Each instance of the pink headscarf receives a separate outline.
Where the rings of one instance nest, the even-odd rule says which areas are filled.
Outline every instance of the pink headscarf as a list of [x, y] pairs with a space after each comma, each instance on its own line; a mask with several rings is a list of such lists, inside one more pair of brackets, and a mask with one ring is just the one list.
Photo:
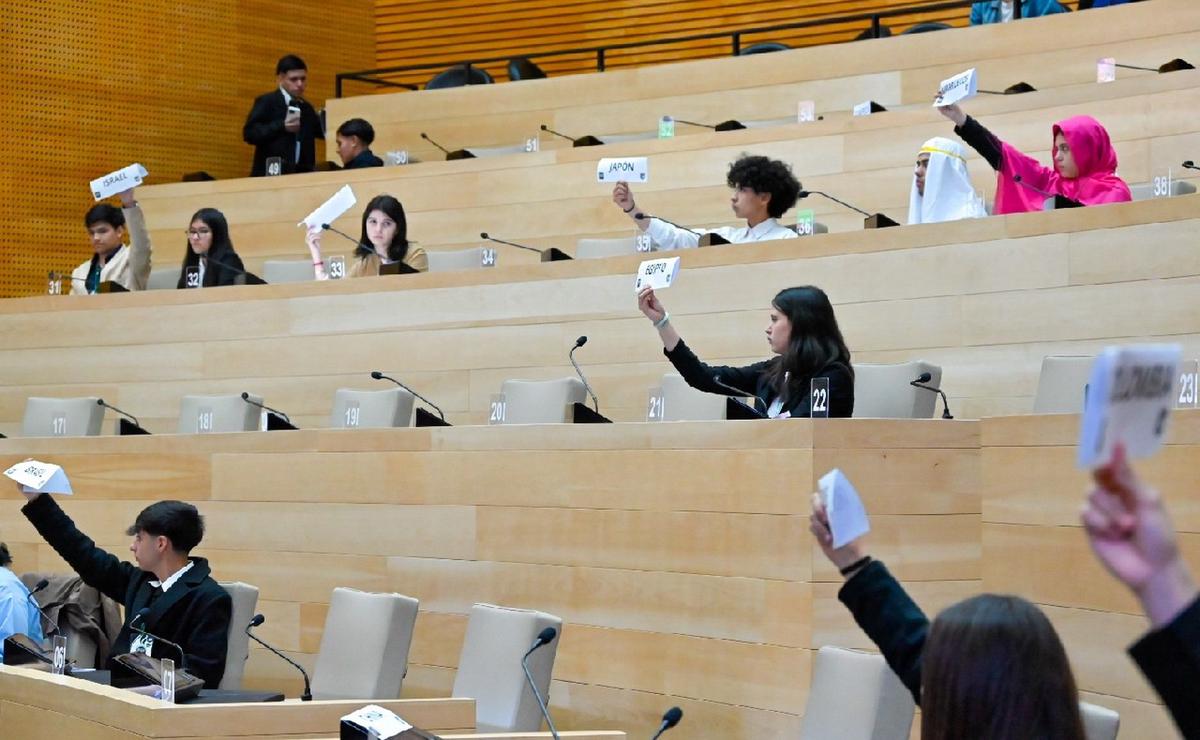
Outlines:
[[[1057, 171], [1057, 162], [1054, 169], [1044, 167], [1035, 160], [1006, 143], [1001, 142], [1002, 154], [994, 210], [997, 215], [1041, 210], [1046, 199], [1037, 190], [1064, 196], [1086, 205], [1131, 201], [1132, 197], [1127, 184], [1116, 175], [1117, 157], [1107, 132], [1099, 122], [1089, 116], [1075, 116], [1054, 124], [1053, 137], [1062, 132], [1070, 149], [1080, 174], [1074, 178], [1063, 178]], [[1018, 183], [1013, 179], [1019, 175], [1023, 183]], [[1053, 162], [1054, 147], [1050, 155]]]

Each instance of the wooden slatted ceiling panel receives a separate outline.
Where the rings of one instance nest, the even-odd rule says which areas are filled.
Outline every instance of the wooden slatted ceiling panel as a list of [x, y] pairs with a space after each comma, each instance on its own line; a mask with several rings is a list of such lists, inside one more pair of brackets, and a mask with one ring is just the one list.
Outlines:
[[[91, 255], [81, 217], [92, 204], [87, 187], [89, 180], [136, 161], [146, 165], [152, 183], [177, 181], [185, 171], [206, 170], [218, 178], [241, 177], [249, 170], [252, 149], [241, 141], [241, 127], [253, 97], [271, 88], [275, 61], [288, 51], [301, 54], [311, 67], [309, 97], [319, 107], [332, 92], [336, 72], [374, 65], [373, 8], [360, 0], [214, 0], [204, 3], [127, 3], [118, 7], [96, 0], [34, 0], [0, 6], [0, 105], [11, 150], [0, 183], [0, 297], [45, 292], [47, 271], [72, 269]], [[155, 264], [176, 261], [184, 244], [180, 223], [178, 243], [156, 244]]]
[[[911, 0], [830, 1], [798, 3], [793, 0], [747, 0], [735, 6], [713, 0], [659, 0], [655, 2], [575, 0], [527, 0], [481, 4], [463, 0], [427, 1], [377, 0], [377, 50], [379, 67], [439, 62], [450, 64], [469, 57], [488, 58], [683, 36], [721, 30], [781, 24], [809, 19], [919, 5]], [[729, 54], [730, 44], [726, 38], [607, 53], [607, 66], [613, 68]], [[770, 40], [796, 47], [850, 40], [867, 26], [862, 21], [819, 28], [746, 35], [743, 46]], [[537, 61], [551, 75], [595, 70], [595, 55], [574, 55]], [[964, 26], [968, 16], [965, 9], [926, 14], [896, 21], [897, 31], [919, 20], [938, 20]], [[485, 66], [498, 79], [507, 79], [503, 64]], [[421, 83], [433, 74], [421, 72], [398, 78]], [[361, 95], [364, 91], [355, 83], [353, 93]]]

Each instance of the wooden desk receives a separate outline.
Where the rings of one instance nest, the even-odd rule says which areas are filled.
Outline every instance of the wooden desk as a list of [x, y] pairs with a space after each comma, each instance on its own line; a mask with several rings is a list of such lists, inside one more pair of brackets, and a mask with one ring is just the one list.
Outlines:
[[145, 696], [83, 680], [16, 667], [0, 666], [0, 727], [6, 739], [27, 740], [70, 738], [77, 740], [123, 740], [169, 738], [176, 740], [256, 740], [306, 738], [336, 731], [340, 718], [367, 703], [376, 703], [398, 713], [412, 723], [436, 733], [472, 731], [476, 720], [473, 699], [435, 699], [379, 701], [289, 701], [245, 704], [168, 705]]

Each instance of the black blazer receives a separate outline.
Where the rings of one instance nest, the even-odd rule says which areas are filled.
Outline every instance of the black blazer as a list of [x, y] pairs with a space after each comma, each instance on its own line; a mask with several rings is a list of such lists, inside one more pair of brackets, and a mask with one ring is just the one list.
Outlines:
[[888, 664], [910, 692], [916, 704], [920, 706], [922, 652], [929, 630], [929, 620], [880, 561], [874, 560], [849, 579], [839, 591], [838, 597], [849, 610], [860, 627], [877, 646]]
[[344, 165], [343, 170], [376, 167], [380, 167], [384, 166], [383, 160], [376, 156], [369, 149], [361, 152], [349, 162]]
[[[293, 98], [293, 103], [301, 109], [301, 127], [297, 133], [285, 131], [284, 124], [288, 106], [280, 88], [257, 97], [243, 127], [243, 138], [246, 143], [256, 147], [250, 177], [264, 176], [266, 172], [266, 160], [271, 157], [281, 157], [283, 164], [283, 173], [312, 172], [315, 165], [315, 139], [325, 137], [319, 117], [311, 105], [305, 101]], [[298, 139], [300, 143], [299, 161], [295, 155], [295, 146]]]
[[[681, 339], [673, 351], [664, 350], [665, 355], [688, 384], [698, 390], [730, 396], [730, 391], [713, 382], [714, 376], [720, 377], [721, 382], [755, 397], [755, 408], [765, 414], [770, 403], [776, 396], [774, 388], [770, 385], [767, 370], [773, 360], [767, 360], [743, 367], [721, 366], [711, 366], [703, 363]], [[828, 377], [830, 395], [829, 416], [845, 418], [852, 416], [854, 403], [854, 384], [849, 368], [839, 363], [832, 363], [811, 377]], [[796, 398], [786, 398], [781, 411], [788, 411], [791, 417], [811, 417], [811, 401], [809, 393], [805, 391]]]
[[[194, 565], [164, 594], [150, 583], [155, 576], [97, 547], [94, 542], [80, 531], [50, 495], [42, 495], [26, 504], [21, 510], [40, 534], [85, 582], [124, 606], [125, 621], [111, 650], [113, 656], [129, 652], [133, 633], [129, 624], [141, 609], [148, 606], [150, 610], [140, 625], [148, 632], [179, 644], [184, 650], [186, 671], [204, 680], [206, 688], [217, 689], [224, 672], [232, 606], [231, 597], [211, 576], [207, 559], [190, 558]], [[176, 658], [176, 651], [156, 640], [151, 651], [156, 658]], [[150, 606], [152, 591], [160, 591], [159, 597]]]
[[1197, 599], [1166, 626], [1149, 633], [1130, 648], [1129, 652], [1162, 699], [1171, 713], [1182, 736], [1188, 738], [1200, 738], [1200, 673], [1200, 599]]
[[[240, 257], [231, 249], [219, 252], [210, 252], [202, 283], [202, 287], [216, 287], [240, 284], [245, 273], [244, 265]], [[177, 286], [178, 290], [186, 288], [187, 266], [198, 266], [199, 258], [195, 263], [191, 265], [185, 264], [181, 271]], [[189, 257], [195, 256], [189, 253]]]

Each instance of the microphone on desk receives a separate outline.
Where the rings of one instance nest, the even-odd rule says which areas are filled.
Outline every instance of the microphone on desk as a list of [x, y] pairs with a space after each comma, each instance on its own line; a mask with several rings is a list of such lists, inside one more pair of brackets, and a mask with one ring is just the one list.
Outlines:
[[570, 141], [574, 144], [575, 138], [561, 133], [550, 128], [545, 124], [540, 124], [540, 130], [545, 131], [553, 135], [564, 139]]
[[811, 195], [819, 195], [837, 203], [864, 216], [864, 229], [881, 228], [900, 225], [896, 221], [881, 213], [869, 213], [862, 209], [823, 191], [807, 190], [801, 190], [798, 194], [798, 199], [804, 199]]
[[1113, 66], [1119, 68], [1141, 71], [1154, 72], [1161, 74], [1182, 70], [1195, 69], [1194, 65], [1180, 58], [1175, 58], [1163, 64], [1156, 68], [1147, 67], [1114, 62]]
[[569, 136], [550, 128], [545, 124], [541, 124], [540, 129], [554, 135], [567, 140], [572, 141], [573, 147], [582, 147], [604, 145], [603, 141], [597, 137], [589, 134], [578, 138]]
[[747, 126], [736, 120], [730, 120], [724, 121], [715, 125], [701, 122], [696, 122], [675, 118], [674, 121], [682, 124], [711, 129], [719, 132], [745, 129]]
[[268, 406], [251, 398], [248, 392], [243, 391], [240, 396], [244, 401], [265, 411], [268, 413], [268, 430], [272, 430], [271, 423], [272, 414], [282, 420], [286, 426], [276, 426], [275, 429], [298, 429], [292, 423], [286, 413]]
[[1200, 170], [1200, 166], [1195, 165], [1195, 163], [1191, 160], [1185, 160], [1181, 166], [1188, 169]]
[[765, 414], [740, 399], [746, 396], [753, 395], [723, 382], [718, 374], [714, 374], [712, 379], [715, 384], [728, 391], [727, 395], [726, 414], [726, 419], [758, 419], [767, 418]]
[[376, 380], [387, 380], [392, 382], [401, 388], [407, 391], [435, 410], [443, 422], [446, 420], [441, 409], [429, 400], [401, 382], [394, 378], [383, 374], [381, 371], [371, 371], [370, 376]]
[[[1058, 194], [1051, 193], [1041, 189], [1025, 181], [1021, 175], [1015, 175], [1013, 179], [1016, 183], [1045, 197], [1052, 205], [1054, 210], [1062, 208], [1079, 207], [1083, 204]], [[1043, 210], [1047, 210], [1044, 201]]]
[[684, 230], [699, 236], [703, 236], [704, 234], [687, 227], [677, 224], [664, 218], [639, 212], [633, 217], [637, 220], [642, 221], [647, 221], [655, 218], [677, 228]]
[[524, 245], [499, 239], [492, 237], [486, 232], [481, 232], [480, 237], [486, 240], [534, 252], [539, 254], [542, 262], [570, 260], [574, 258], [556, 247], [551, 247], [545, 250], [542, 250]]
[[573, 356], [575, 351], [586, 344], [588, 339], [586, 335], [578, 337], [573, 347], [569, 352], [569, 359], [576, 372], [593, 401], [594, 410], [599, 414], [598, 403], [598, 398], [590, 385], [580, 367]]
[[524, 245], [519, 244], [491, 237], [487, 232], [481, 232], [480, 237], [485, 240], [518, 248], [525, 250], [534, 252], [540, 255], [542, 254], [542, 250]]
[[671, 708], [663, 715], [661, 724], [658, 730], [651, 740], [657, 740], [663, 733], [677, 725], [682, 718], [683, 714], [682, 710], [677, 706]]
[[60, 631], [59, 626], [50, 619], [45, 613], [35, 598], [34, 595], [40, 592], [48, 587], [49, 583], [48, 579], [43, 578], [36, 584], [34, 589], [28, 594], [27, 599], [36, 610], [48, 628], [43, 637], [49, 638]]
[[246, 635], [297, 669], [302, 675], [304, 682], [304, 692], [301, 697], [301, 701], [311, 701], [312, 697], [309, 677], [304, 668], [281, 652], [259, 638], [251, 632], [251, 628], [259, 626], [265, 622], [265, 616], [261, 613], [255, 615], [249, 622], [245, 629]]
[[149, 632], [142, 627], [135, 626], [139, 621], [144, 622], [146, 617], [150, 611], [150, 607], [142, 607], [130, 621], [130, 629], [157, 642], [160, 642], [172, 648], [179, 653], [180, 659], [179, 667], [183, 670], [187, 671], [186, 656], [181, 646], [171, 641]]
[[433, 145], [445, 154], [447, 160], [475, 158], [475, 155], [468, 150], [464, 149], [459, 149], [451, 151], [447, 149], [431, 138], [424, 132], [420, 132], [420, 137]]
[[558, 740], [559, 735], [552, 721], [545, 702], [538, 690], [527, 663], [529, 656], [538, 649], [554, 640], [557, 635], [557, 630], [553, 627], [546, 627], [539, 634], [533, 644], [520, 660], [528, 683], [537, 701], [542, 714], [554, 739]]
[[360, 244], [360, 240], [353, 237], [333, 227], [327, 223], [322, 223], [320, 226], [322, 230], [330, 231], [355, 244], [357, 248]]
[[948, 405], [948, 401], [943, 391], [939, 388], [927, 385], [932, 378], [931, 372], [923, 372], [914, 380], [909, 383], [914, 387], [924, 389], [939, 394], [943, 401], [943, 413], [941, 418], [951, 420], [954, 418], [951, 414]]
[[129, 434], [150, 434], [145, 429], [141, 427], [137, 418], [132, 415], [120, 409], [105, 402], [102, 398], [97, 398], [97, 405], [114, 411], [124, 417], [121, 421], [121, 427], [120, 434], [124, 435]]

